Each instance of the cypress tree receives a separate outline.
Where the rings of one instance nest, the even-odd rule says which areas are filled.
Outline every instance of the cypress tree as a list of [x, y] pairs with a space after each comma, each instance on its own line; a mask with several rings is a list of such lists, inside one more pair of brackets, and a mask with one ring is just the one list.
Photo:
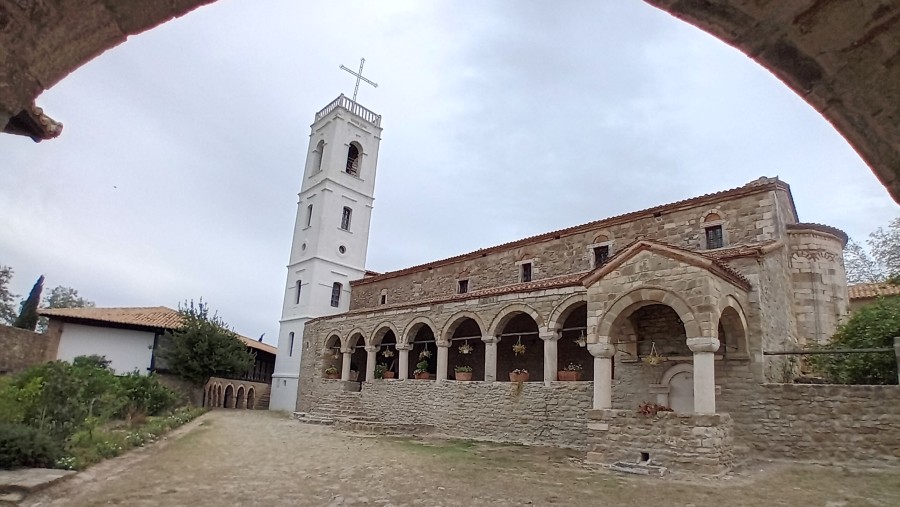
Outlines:
[[43, 287], [44, 277], [42, 274], [32, 288], [27, 299], [23, 303], [20, 313], [13, 325], [14, 327], [34, 331], [38, 322], [38, 315], [37, 311], [41, 298], [41, 294]]

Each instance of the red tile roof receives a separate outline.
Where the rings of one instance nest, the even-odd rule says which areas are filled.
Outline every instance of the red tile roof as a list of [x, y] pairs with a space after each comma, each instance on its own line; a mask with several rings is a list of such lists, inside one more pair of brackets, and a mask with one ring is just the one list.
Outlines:
[[865, 284], [857, 284], [848, 286], [848, 295], [850, 300], [867, 299], [888, 296], [895, 296], [900, 295], [900, 284], [876, 283], [867, 283]]
[[[37, 312], [41, 315], [66, 321], [119, 324], [159, 330], [177, 330], [181, 324], [181, 317], [177, 311], [167, 307], [160, 306], [158, 307], [84, 308], [46, 309], [41, 309]], [[239, 339], [251, 348], [273, 354], [277, 354], [277, 348], [238, 334]]]

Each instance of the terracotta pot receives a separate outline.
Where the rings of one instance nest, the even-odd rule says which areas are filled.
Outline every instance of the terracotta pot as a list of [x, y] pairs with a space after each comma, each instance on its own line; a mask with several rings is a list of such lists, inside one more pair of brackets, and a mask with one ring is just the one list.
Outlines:
[[455, 372], [455, 379], [458, 381], [471, 381], [472, 379], [473, 373], [471, 372]]
[[334, 373], [326, 373], [325, 375], [327, 379], [340, 379], [340, 373], [336, 373], [338, 372]]
[[558, 381], [580, 381], [582, 372], [580, 371], [572, 371], [565, 370], [561, 371], [558, 371]]
[[394, 371], [385, 371], [383, 374], [383, 378], [386, 379], [394, 379], [396, 374], [395, 373]]
[[509, 375], [510, 382], [527, 382], [529, 379], [529, 373], [516, 373], [510, 372]]
[[425, 373], [415, 373], [414, 375], [415, 379], [429, 380], [430, 376], [431, 375], [427, 372], [423, 372]]

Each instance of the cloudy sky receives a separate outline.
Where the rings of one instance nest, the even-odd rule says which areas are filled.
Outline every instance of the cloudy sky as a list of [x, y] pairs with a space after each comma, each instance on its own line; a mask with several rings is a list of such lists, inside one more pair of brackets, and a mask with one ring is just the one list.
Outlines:
[[530, 235], [737, 186], [766, 174], [790, 182], [801, 220], [833, 224], [859, 239], [900, 213], [871, 172], [833, 127], [774, 77], [732, 47], [639, 1], [449, 1], [322, 2], [222, 0], [132, 39], [82, 67], [39, 98], [38, 103], [66, 126], [61, 138], [36, 144], [24, 137], [2, 136], [0, 263], [14, 267], [13, 291], [25, 294], [39, 274], [46, 274], [46, 286], [69, 285], [101, 306], [177, 306], [180, 300], [203, 297], [239, 332], [275, 344], [302, 170], [313, 114], [342, 92], [352, 94], [353, 78], [337, 68], [341, 63], [355, 69], [361, 56], [367, 59], [364, 73], [380, 87], [361, 86], [359, 101], [384, 117], [367, 268], [381, 272], [434, 260]]

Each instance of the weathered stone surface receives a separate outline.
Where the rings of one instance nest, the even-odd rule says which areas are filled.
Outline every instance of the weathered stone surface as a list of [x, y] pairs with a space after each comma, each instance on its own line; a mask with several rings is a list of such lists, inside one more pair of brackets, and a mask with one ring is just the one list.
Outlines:
[[36, 364], [55, 359], [56, 350], [54, 346], [55, 342], [50, 335], [36, 333], [21, 329], [0, 325], [0, 373], [14, 373]]

